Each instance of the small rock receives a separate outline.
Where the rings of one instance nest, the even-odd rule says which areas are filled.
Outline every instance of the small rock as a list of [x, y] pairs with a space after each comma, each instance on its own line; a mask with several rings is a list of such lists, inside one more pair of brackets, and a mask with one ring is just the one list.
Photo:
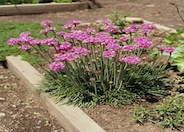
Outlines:
[[5, 113], [0, 113], [0, 118], [5, 116]]
[[156, 5], [146, 5], [146, 7], [154, 7]]
[[0, 97], [0, 101], [4, 101], [5, 99]]
[[14, 108], [18, 107], [16, 105], [12, 105], [13, 109]]

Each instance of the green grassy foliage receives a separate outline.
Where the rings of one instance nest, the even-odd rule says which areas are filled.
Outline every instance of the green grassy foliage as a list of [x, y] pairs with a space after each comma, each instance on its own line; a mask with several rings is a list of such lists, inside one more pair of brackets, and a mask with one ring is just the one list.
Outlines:
[[22, 51], [17, 48], [17, 46], [13, 46], [7, 45], [7, 41], [8, 39], [18, 37], [21, 33], [22, 32], [28, 31], [32, 33], [32, 36], [39, 38], [41, 37], [40, 30], [42, 28], [39, 23], [32, 23], [20, 22], [12, 23], [0, 22], [0, 30], [1, 34], [0, 39], [0, 60], [4, 60], [6, 56], [13, 55], [23, 55], [27, 56], [27, 58], [29, 57], [26, 52]]
[[164, 128], [168, 128], [180, 130], [183, 128], [184, 122], [184, 105], [183, 101], [184, 99], [184, 95], [182, 94], [180, 94], [180, 95], [172, 97], [169, 97], [164, 100], [163, 103], [160, 104], [152, 107], [147, 108], [143, 107], [138, 108], [133, 111], [133, 119], [137, 122], [142, 124], [146, 122], [150, 122], [158, 124], [164, 127]]

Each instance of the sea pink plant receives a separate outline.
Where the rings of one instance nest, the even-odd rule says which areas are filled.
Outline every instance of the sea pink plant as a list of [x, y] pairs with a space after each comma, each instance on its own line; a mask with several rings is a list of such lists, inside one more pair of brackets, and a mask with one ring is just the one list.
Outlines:
[[170, 47], [162, 46], [158, 46], [158, 49], [165, 52], [170, 53], [171, 53], [176, 49], [174, 47]]
[[46, 20], [41, 23], [41, 25], [45, 27], [48, 26], [50, 27], [53, 22], [50, 20]]
[[17, 38], [10, 38], [7, 42], [8, 45], [14, 45], [19, 43], [19, 39]]
[[145, 48], [144, 49], [151, 47], [153, 43], [149, 40], [150, 39], [144, 36], [137, 36], [139, 37], [135, 37], [134, 40], [137, 45], [141, 48]]
[[78, 25], [82, 22], [78, 20], [73, 20], [71, 21], [66, 24], [62, 26], [62, 29], [70, 29], [74, 26]]
[[68, 50], [72, 48], [72, 47], [71, 43], [67, 42], [59, 42], [57, 45], [57, 49], [58, 51], [63, 50], [61, 51], [66, 50], [67, 51]]
[[45, 34], [46, 34], [51, 31], [55, 31], [57, 29], [54, 27], [48, 27], [40, 31], [40, 33]]
[[105, 26], [105, 29], [104, 30], [108, 32], [115, 32], [119, 30], [119, 27], [115, 25], [109, 25]]
[[19, 46], [19, 49], [25, 50], [26, 51], [31, 49], [32, 47], [28, 45], [23, 45]]
[[79, 47], [73, 47], [73, 49], [74, 53], [80, 55], [84, 55], [84, 56], [88, 55], [91, 51], [85, 48]]
[[50, 69], [55, 71], [56, 70], [61, 70], [65, 67], [63, 62], [54, 62], [49, 65]]
[[122, 52], [127, 51], [133, 51], [137, 49], [137, 46], [132, 44], [128, 44], [123, 46], [121, 51], [124, 51]]
[[121, 41], [126, 42], [130, 40], [131, 39], [127, 36], [122, 36], [120, 39]]
[[128, 56], [124, 58], [119, 58], [120, 63], [121, 62], [124, 62], [131, 65], [137, 65], [137, 64], [141, 63], [142, 60], [140, 60], [142, 59], [136, 56]]
[[106, 49], [111, 50], [117, 51], [122, 47], [117, 43], [110, 43], [106, 45]]
[[[81, 21], [75, 20], [71, 21], [64, 25], [62, 27], [61, 31], [56, 30], [56, 28], [51, 26], [52, 22], [53, 21], [47, 20], [40, 24], [45, 28], [41, 32], [46, 38], [42, 39], [38, 39], [31, 37], [31, 33], [27, 32], [23, 32], [18, 38], [12, 38], [7, 41], [8, 44], [11, 45], [17, 44], [20, 49], [28, 51], [28, 53], [37, 55], [38, 54], [45, 59], [43, 64], [47, 63], [50, 69], [43, 67], [43, 70], [47, 73], [53, 73], [60, 76], [60, 74], [67, 76], [72, 85], [80, 86], [81, 87], [85, 86], [85, 89], [89, 88], [92, 92], [94, 87], [94, 92], [97, 95], [107, 89], [111, 92], [111, 90], [114, 92], [121, 92], [120, 88], [124, 88], [125, 80], [127, 85], [134, 75], [141, 73], [142, 69], [150, 65], [145, 65], [150, 58], [142, 59], [142, 57], [145, 57], [148, 50], [153, 50], [150, 48], [153, 44], [147, 36], [147, 34], [155, 28], [153, 24], [133, 24], [128, 27], [124, 28], [123, 32], [119, 32], [120, 28], [112, 23], [111, 21], [107, 20], [102, 21], [99, 28], [103, 27], [103, 31], [98, 31], [91, 27], [86, 29], [81, 28], [79, 30], [75, 27], [82, 22]], [[172, 53], [175, 49], [172, 47], [159, 46], [159, 49], [164, 52]], [[52, 81], [57, 81], [54, 76]], [[140, 74], [140, 80], [142, 75]], [[58, 78], [60, 79], [65, 80], [62, 78]]]
[[55, 45], [57, 41], [57, 38], [45, 38], [47, 39], [42, 39], [41, 42], [42, 44], [51, 45]]
[[72, 61], [77, 60], [78, 56], [77, 54], [73, 53], [67, 53], [63, 54], [57, 53], [56, 55], [55, 53], [56, 61]]
[[115, 57], [117, 53], [115, 52], [117, 51], [111, 50], [106, 50], [108, 51], [104, 51], [102, 55], [104, 56], [102, 57], [111, 58]]
[[105, 26], [110, 25], [111, 25], [111, 21], [109, 20], [103, 20], [102, 19], [101, 24]]
[[143, 23], [141, 26], [145, 29], [155, 29], [156, 28], [154, 24], [150, 23]]

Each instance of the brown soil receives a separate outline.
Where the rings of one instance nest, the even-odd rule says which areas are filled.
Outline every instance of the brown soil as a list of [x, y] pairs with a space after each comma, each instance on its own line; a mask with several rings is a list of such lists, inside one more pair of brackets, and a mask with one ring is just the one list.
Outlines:
[[[100, 19], [104, 19], [108, 18], [112, 11], [118, 11], [122, 13], [128, 13], [132, 16], [140, 17], [172, 28], [176, 28], [183, 27], [183, 24], [177, 13], [175, 8], [168, 2], [175, 2], [180, 7], [184, 7], [184, 0], [152, 0], [151, 2], [147, 0], [97, 0], [102, 3], [103, 8], [93, 10], [89, 10], [69, 12], [49, 13], [45, 14], [31, 15], [3, 16], [0, 16], [0, 21], [11, 22], [21, 21], [28, 22], [40, 22], [43, 20], [49, 19], [55, 21], [64, 23], [70, 20], [74, 19], [78, 19], [84, 22], [93, 22]], [[7, 131], [19, 132], [23, 131], [30, 132], [30, 131], [41, 132], [64, 131], [50, 115], [40, 106], [39, 102], [36, 101], [33, 96], [28, 93], [20, 83], [18, 79], [7, 69], [0, 67], [0, 98], [4, 98], [6, 100], [0, 102], [0, 113], [5, 113], [5, 116], [0, 116], [0, 131], [6, 132]], [[143, 126], [138, 125], [130, 119], [130, 112], [132, 108], [137, 107], [137, 103], [135, 105], [123, 107], [122, 108], [105, 105], [101, 105], [93, 108], [87, 108], [83, 110], [87, 113], [108, 132], [148, 132], [146, 131], [155, 132], [170, 132], [171, 130], [167, 129], [165, 130], [157, 126], [150, 123]], [[184, 11], [181, 10], [181, 14], [184, 14]]]
[[2, 16], [0, 17], [0, 21], [5, 21], [12, 22], [19, 21], [36, 22], [34, 21], [40, 22], [43, 20], [49, 19], [54, 21], [58, 21], [64, 23], [70, 20], [77, 19], [81, 20], [85, 22], [94, 22], [95, 20], [104, 19], [108, 18], [110, 14], [112, 14], [113, 11], [117, 11], [123, 14], [129, 14], [130, 16], [134, 16], [141, 17], [147, 20], [149, 20], [155, 22], [159, 24], [162, 24], [172, 28], [176, 28], [183, 27], [183, 24], [177, 13], [176, 9], [172, 5], [168, 4], [171, 3], [169, 2], [176, 3], [180, 9], [181, 13], [184, 17], [184, 11], [182, 7], [184, 7], [184, 1], [182, 0], [150, 0], [152, 1], [146, 0], [96, 0], [98, 1], [102, 4], [103, 8], [101, 8], [93, 10], [86, 10], [70, 12], [65, 12], [51, 13], [35, 15], [27, 15], [7, 16]]
[[0, 132], [63, 132], [65, 131], [58, 123], [54, 118], [49, 115], [49, 114], [41, 105], [35, 98], [33, 95], [31, 95], [15, 76], [7, 69], [6, 69], [1, 66], [0, 67], [0, 99]]

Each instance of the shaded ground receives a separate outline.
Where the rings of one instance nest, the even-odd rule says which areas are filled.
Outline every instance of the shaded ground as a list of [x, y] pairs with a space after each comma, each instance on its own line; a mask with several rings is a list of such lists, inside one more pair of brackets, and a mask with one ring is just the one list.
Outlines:
[[1, 65], [0, 67], [0, 132], [64, 132], [64, 130], [57, 122], [54, 118], [49, 115], [49, 114], [33, 96], [26, 90], [24, 86], [20, 84], [19, 80], [7, 69], [4, 69]]
[[[11, 22], [19, 21], [36, 22], [34, 21], [40, 22], [43, 20], [49, 19], [54, 21], [58, 21], [63, 23], [74, 19], [78, 19], [84, 22], [93, 22], [100, 19], [106, 19], [112, 11], [116, 11], [120, 12], [124, 14], [127, 13], [131, 16], [135, 16], [143, 18], [172, 28], [176, 28], [183, 27], [183, 24], [177, 13], [175, 8], [167, 3], [174, 2], [184, 9], [184, 0], [151, 0], [151, 2], [148, 0], [98, 0], [103, 4], [104, 8], [93, 10], [89, 10], [69, 12], [52, 13], [35, 15], [28, 15], [6, 16], [0, 16], [0, 21]], [[0, 102], [0, 113], [4, 113], [5, 115], [0, 116], [0, 131], [6, 132], [12, 131], [18, 132], [23, 131], [30, 132], [28, 131], [41, 132], [64, 131], [54, 120], [40, 105], [24, 88], [19, 82], [19, 80], [8, 70], [0, 67], [0, 96], [6, 100]], [[130, 111], [134, 106], [130, 106], [119, 109], [114, 107], [106, 106], [96, 106], [98, 107], [84, 110], [88, 113], [100, 124], [110, 132], [122, 132], [126, 131], [133, 132], [169, 132], [172, 130], [165, 130], [152, 124], [147, 124], [146, 127], [140, 126], [129, 119]], [[123, 126], [116, 124], [116, 121], [122, 121]], [[184, 10], [180, 13], [184, 15]], [[118, 129], [112, 129], [112, 127], [116, 128]]]
[[135, 16], [144, 18], [144, 19], [152, 21], [161, 24], [165, 25], [172, 28], [177, 28], [182, 27], [183, 24], [177, 13], [175, 7], [169, 4], [171, 2], [175, 3], [179, 6], [181, 10], [181, 15], [182, 13], [184, 17], [184, 9], [182, 9], [184, 6], [184, 1], [182, 0], [150, 0], [152, 1], [146, 0], [99, 0], [97, 1], [101, 2], [104, 7], [99, 9], [93, 10], [76, 11], [72, 12], [66, 12], [52, 13], [36, 15], [25, 15], [19, 16], [21, 15], [13, 16], [2, 16], [0, 17], [0, 21], [7, 21], [11, 22], [18, 21], [30, 21], [34, 22], [36, 21], [40, 22], [43, 20], [49, 19], [55, 21], [66, 22], [73, 19], [77, 19], [81, 20], [85, 22], [94, 22], [95, 20], [104, 19], [108, 17], [113, 11], [117, 11], [123, 14], [128, 14], [131, 16]]

